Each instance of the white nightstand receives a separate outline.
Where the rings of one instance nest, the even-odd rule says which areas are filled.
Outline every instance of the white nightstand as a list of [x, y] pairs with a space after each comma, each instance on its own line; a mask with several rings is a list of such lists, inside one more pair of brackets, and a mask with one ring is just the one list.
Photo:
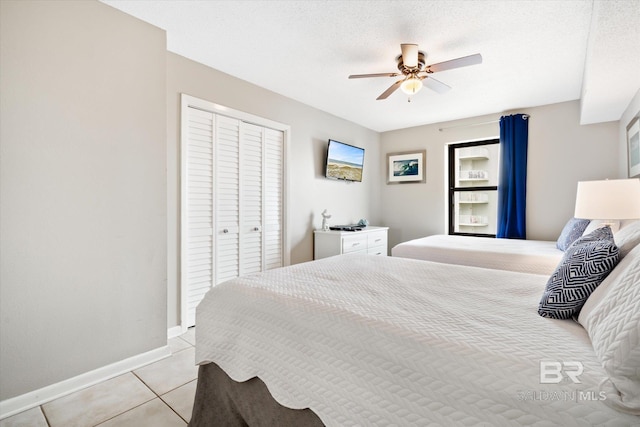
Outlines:
[[369, 226], [359, 231], [345, 231], [331, 230], [327, 231], [317, 230], [314, 231], [314, 259], [319, 259], [331, 256], [349, 253], [358, 253], [387, 256], [388, 248], [388, 227], [382, 227]]

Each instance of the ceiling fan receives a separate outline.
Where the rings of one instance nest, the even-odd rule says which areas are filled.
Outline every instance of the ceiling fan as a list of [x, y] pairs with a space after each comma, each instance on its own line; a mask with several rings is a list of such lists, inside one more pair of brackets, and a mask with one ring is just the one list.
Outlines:
[[431, 77], [431, 74], [441, 71], [483, 63], [481, 54], [475, 54], [426, 66], [425, 60], [426, 56], [424, 52], [418, 50], [418, 44], [401, 44], [401, 49], [402, 53], [396, 58], [397, 66], [399, 72], [349, 75], [349, 79], [377, 77], [402, 77], [380, 95], [377, 100], [385, 99], [399, 88], [405, 93], [410, 96], [416, 93], [421, 89], [423, 85], [439, 93], [444, 93], [451, 89], [451, 87]]

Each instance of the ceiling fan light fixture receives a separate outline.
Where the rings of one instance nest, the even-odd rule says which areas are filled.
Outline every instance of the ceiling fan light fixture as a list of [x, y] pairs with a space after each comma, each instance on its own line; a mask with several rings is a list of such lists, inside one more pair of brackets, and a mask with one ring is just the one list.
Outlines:
[[402, 54], [401, 53], [402, 60], [405, 66], [409, 68], [414, 68], [418, 67], [419, 57], [418, 44], [401, 44], [401, 48]]
[[398, 72], [379, 73], [367, 74], [355, 74], [347, 76], [350, 79], [354, 79], [374, 77], [401, 77], [375, 99], [378, 100], [385, 100], [399, 88], [408, 96], [410, 101], [412, 96], [419, 92], [424, 85], [428, 88], [438, 93], [442, 94], [451, 89], [451, 87], [431, 77], [431, 74], [441, 71], [474, 65], [483, 63], [481, 54], [475, 54], [429, 65], [425, 69], [426, 59], [426, 54], [418, 49], [418, 44], [401, 44], [401, 54], [395, 58], [397, 65]]
[[402, 82], [400, 87], [402, 91], [406, 94], [410, 96], [416, 94], [421, 89], [423, 85], [422, 80], [415, 76], [411, 76]]

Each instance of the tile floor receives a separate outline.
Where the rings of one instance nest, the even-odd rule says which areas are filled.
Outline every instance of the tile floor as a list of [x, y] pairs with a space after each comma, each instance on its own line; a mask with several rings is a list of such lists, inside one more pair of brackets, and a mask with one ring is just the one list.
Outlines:
[[173, 354], [167, 358], [39, 406], [0, 421], [0, 427], [15, 427], [19, 426], [38, 427], [88, 427], [92, 426], [109, 427], [119, 426], [144, 427], [184, 427], [189, 422], [196, 389], [197, 369], [195, 365], [195, 329], [191, 328], [183, 335], [167, 340]]

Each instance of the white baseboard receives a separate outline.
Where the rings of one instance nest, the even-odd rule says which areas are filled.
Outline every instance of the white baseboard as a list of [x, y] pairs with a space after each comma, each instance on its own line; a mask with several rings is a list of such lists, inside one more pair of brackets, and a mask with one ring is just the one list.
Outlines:
[[169, 346], [164, 346], [153, 350], [140, 354], [77, 376], [42, 388], [16, 397], [0, 401], [0, 420], [8, 417], [93, 385], [115, 377], [170, 356], [171, 352]]
[[167, 338], [169, 339], [174, 338], [186, 332], [180, 325], [179, 325], [168, 329], [167, 334]]

